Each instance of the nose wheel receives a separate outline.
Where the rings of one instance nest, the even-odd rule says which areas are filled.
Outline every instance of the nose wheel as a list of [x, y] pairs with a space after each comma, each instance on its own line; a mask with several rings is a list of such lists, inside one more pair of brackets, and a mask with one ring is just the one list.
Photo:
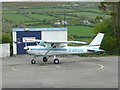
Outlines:
[[31, 64], [36, 64], [36, 60], [32, 59], [31, 62]]

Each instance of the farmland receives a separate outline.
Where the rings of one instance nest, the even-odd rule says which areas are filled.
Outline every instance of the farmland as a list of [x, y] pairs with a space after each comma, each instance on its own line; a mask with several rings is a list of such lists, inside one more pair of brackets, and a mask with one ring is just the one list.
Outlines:
[[[99, 3], [84, 3], [62, 2], [51, 3], [49, 2], [37, 2], [39, 3], [29, 2], [24, 3], [22, 2], [17, 3], [13, 2], [15, 3], [3, 3], [2, 12], [3, 19], [2, 17], [3, 23], [3, 32], [10, 33], [13, 27], [20, 28], [38, 28], [56, 27], [67, 27], [68, 29], [68, 35], [72, 35], [74, 36], [74, 40], [81, 40], [80, 35], [81, 37], [85, 36], [88, 36], [92, 38], [95, 34], [94, 33], [94, 27], [96, 23], [95, 20], [97, 16], [101, 15], [101, 13], [98, 7]], [[61, 23], [61, 21], [62, 22], [65, 21], [68, 23], [65, 25]], [[110, 16], [108, 15], [103, 14], [104, 17], [107, 18]], [[59, 22], [60, 22], [61, 24], [55, 24]], [[91, 40], [90, 38], [87, 40]]]

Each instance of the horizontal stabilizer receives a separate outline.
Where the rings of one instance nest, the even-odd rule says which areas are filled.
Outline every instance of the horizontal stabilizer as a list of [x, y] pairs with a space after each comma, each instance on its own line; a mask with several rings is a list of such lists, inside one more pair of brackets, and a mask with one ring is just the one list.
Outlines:
[[104, 50], [100, 49], [89, 49], [86, 51], [93, 52], [106, 52]]

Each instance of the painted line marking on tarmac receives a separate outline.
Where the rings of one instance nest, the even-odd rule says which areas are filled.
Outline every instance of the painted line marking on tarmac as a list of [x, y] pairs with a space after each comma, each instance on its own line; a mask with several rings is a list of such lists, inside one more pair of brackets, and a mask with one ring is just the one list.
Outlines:
[[58, 68], [62, 68], [60, 66], [56, 66]]
[[40, 66], [44, 69], [48, 69], [48, 67], [46, 66]]
[[103, 65], [99, 64], [97, 64], [101, 67], [98, 69], [103, 69], [105, 67]]
[[46, 68], [48, 66], [42, 66], [40, 67]]
[[13, 71], [17, 71], [16, 68], [15, 70], [13, 66], [12, 69]]

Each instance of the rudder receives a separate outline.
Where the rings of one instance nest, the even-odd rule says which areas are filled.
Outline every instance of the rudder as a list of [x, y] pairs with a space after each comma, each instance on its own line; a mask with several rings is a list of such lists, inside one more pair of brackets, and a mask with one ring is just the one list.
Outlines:
[[103, 33], [98, 33], [97, 35], [92, 41], [89, 45], [94, 46], [100, 46], [101, 43], [103, 39], [104, 35]]

